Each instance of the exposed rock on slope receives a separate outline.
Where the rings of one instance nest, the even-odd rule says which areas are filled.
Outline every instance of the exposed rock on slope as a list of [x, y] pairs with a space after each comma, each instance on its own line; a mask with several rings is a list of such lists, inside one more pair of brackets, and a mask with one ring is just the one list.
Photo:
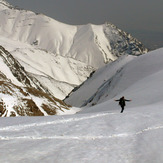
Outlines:
[[135, 38], [133, 37], [129, 34], [120, 29], [119, 29], [114, 25], [110, 23], [106, 23], [104, 26], [104, 32], [106, 36], [109, 41], [111, 49], [111, 53], [117, 56], [118, 57], [122, 55], [128, 54], [133, 55], [140, 55], [144, 53], [148, 52], [148, 49], [144, 47], [144, 45], [139, 41]]
[[69, 110], [69, 108], [65, 103], [60, 100], [57, 99], [50, 94], [46, 88], [42, 87], [42, 85], [35, 78], [28, 75], [24, 69], [19, 63], [19, 62], [14, 59], [12, 55], [8, 52], [1, 46], [0, 47], [0, 100], [0, 116], [7, 116], [5, 117], [14, 116], [42, 116], [58, 114], [56, 113], [59, 111]]
[[3, 60], [4, 62], [9, 68], [12, 73], [17, 80], [26, 86], [31, 87], [33, 87], [39, 90], [43, 90], [45, 92], [49, 93], [48, 90], [43, 87], [36, 78], [28, 76], [27, 72], [25, 71], [23, 66], [21, 66], [17, 60], [7, 51], [1, 46], [0, 47], [0, 56]]

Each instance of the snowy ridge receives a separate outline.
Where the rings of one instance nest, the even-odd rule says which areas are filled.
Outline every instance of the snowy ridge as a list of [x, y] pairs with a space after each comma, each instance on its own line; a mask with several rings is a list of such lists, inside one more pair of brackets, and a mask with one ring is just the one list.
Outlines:
[[124, 31], [120, 29], [111, 23], [106, 22], [104, 26], [104, 32], [106, 36], [110, 43], [110, 47], [111, 53], [117, 56], [126, 55], [124, 54], [136, 55], [140, 55], [144, 53], [147, 53], [148, 51], [140, 41], [139, 41], [135, 38], [130, 35], [132, 34], [127, 33]]
[[[0, 34], [5, 37], [22, 42], [26, 42], [37, 47], [38, 48], [45, 49], [50, 52], [59, 54], [60, 55], [73, 58], [81, 61], [95, 67], [100, 67], [106, 62], [110, 61], [115, 60], [117, 55], [122, 55], [121, 51], [123, 47], [119, 47], [119, 52], [114, 53], [116, 47], [117, 41], [121, 42], [127, 48], [122, 50], [127, 53], [131, 53], [133, 47], [129, 45], [134, 45], [134, 43], [139, 44], [133, 39], [128, 39], [132, 36], [128, 36], [123, 32], [116, 32], [120, 30], [116, 28], [110, 28], [109, 24], [99, 26], [88, 24], [89, 25], [75, 26], [67, 25], [59, 22], [55, 20], [40, 14], [36, 14], [30, 11], [18, 10], [14, 9], [14, 10], [9, 9], [7, 10], [2, 10], [0, 13], [0, 17], [3, 17], [3, 21], [1, 25], [2, 27], [0, 31]], [[142, 44], [139, 42], [140, 49], [135, 49], [139, 55], [147, 52], [147, 49], [143, 48]], [[115, 35], [116, 36], [120, 34], [121, 36], [115, 39]], [[115, 33], [112, 35], [108, 35], [109, 32]], [[128, 42], [126, 45], [124, 41]], [[93, 56], [97, 58], [95, 60]], [[111, 31], [114, 30], [114, 32]], [[96, 61], [99, 60], [99, 62]]]
[[4, 0], [0, 0], [0, 4], [2, 9], [12, 8], [13, 6], [8, 3], [8, 2]]
[[[3, 60], [6, 65], [10, 70], [14, 76], [15, 77], [16, 77], [18, 81], [25, 85], [29, 87], [33, 87], [39, 90], [42, 90], [48, 93], [48, 90], [42, 87], [40, 83], [34, 78], [30, 78], [26, 72], [25, 72], [23, 67], [18, 63], [20, 62], [16, 62], [18, 61], [14, 59], [12, 55], [1, 46], [0, 47], [0, 56], [2, 60]], [[4, 70], [4, 74], [6, 73]]]

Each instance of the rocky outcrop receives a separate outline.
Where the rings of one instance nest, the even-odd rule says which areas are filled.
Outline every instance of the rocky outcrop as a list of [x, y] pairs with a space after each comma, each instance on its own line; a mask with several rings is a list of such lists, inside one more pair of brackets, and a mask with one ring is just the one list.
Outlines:
[[144, 47], [144, 45], [139, 41], [136, 38], [132, 37], [130, 33], [125, 32], [114, 25], [110, 23], [105, 23], [104, 28], [104, 32], [110, 44], [110, 50], [112, 54], [117, 56], [118, 57], [122, 55], [128, 54], [133, 55], [141, 55], [148, 52], [148, 49]]
[[19, 62], [6, 50], [1, 45], [0, 47], [0, 56], [4, 61], [4, 63], [8, 66], [12, 73], [15, 77], [20, 82], [24, 85], [28, 87], [33, 87], [39, 90], [41, 90], [47, 93], [49, 93], [48, 89], [47, 89], [41, 85], [39, 81], [36, 78], [29, 76], [29, 74], [25, 71], [23, 66], [21, 66]]
[[[33, 77], [29, 76], [29, 75], [15, 58], [7, 51], [1, 46], [0, 47], [0, 55], [1, 63], [3, 62], [4, 63], [0, 69], [0, 116], [4, 117], [15, 116], [42, 116], [53, 115], [57, 114], [57, 111], [62, 111], [71, 109], [65, 103], [51, 95], [49, 91], [45, 88]], [[13, 74], [13, 78], [22, 84], [17, 85], [13, 83], [11, 79], [11, 74], [10, 76], [10, 80], [7, 75], [10, 74], [8, 73]], [[5, 65], [9, 68], [4, 70], [4, 66]], [[3, 73], [5, 72], [6, 74]]]

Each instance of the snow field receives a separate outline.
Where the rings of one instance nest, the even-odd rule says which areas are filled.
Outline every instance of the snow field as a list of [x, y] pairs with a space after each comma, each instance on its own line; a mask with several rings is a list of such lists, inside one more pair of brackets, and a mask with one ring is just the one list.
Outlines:
[[2, 154], [0, 158], [0, 161], [25, 162], [53, 162], [53, 161], [61, 163], [65, 161], [69, 163], [74, 162], [94, 162], [96, 163], [100, 161], [105, 163], [110, 162], [116, 163], [117, 162], [125, 163], [130, 162], [139, 162], [143, 163], [146, 162], [153, 163], [154, 161], [158, 162], [163, 160], [161, 153], [163, 150], [161, 143], [163, 139], [161, 135], [163, 132], [163, 124], [159, 106], [155, 108], [151, 107], [143, 108], [134, 108], [138, 111], [127, 111], [123, 114], [116, 112], [92, 113], [63, 116], [53, 116], [41, 118], [39, 117], [28, 117], [10, 118], [10, 121], [8, 118], [0, 119], [1, 126], [0, 128], [1, 134], [0, 138], [1, 142], [0, 146], [2, 150]]

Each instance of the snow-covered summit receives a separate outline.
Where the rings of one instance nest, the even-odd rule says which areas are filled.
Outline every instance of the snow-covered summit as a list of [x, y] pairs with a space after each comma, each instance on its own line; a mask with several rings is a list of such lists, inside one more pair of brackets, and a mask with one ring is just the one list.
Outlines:
[[[1, 25], [0, 34], [8, 38], [33, 45], [38, 48], [45, 49], [51, 52], [56, 53], [62, 56], [69, 57], [76, 59], [95, 67], [100, 67], [106, 63], [114, 60], [118, 57], [115, 57], [125, 53], [130, 54], [138, 54], [146, 53], [147, 49], [143, 48], [142, 44], [137, 42], [128, 35], [117, 28], [113, 28], [113, 26], [107, 23], [103, 26], [104, 25], [94, 25], [90, 24], [78, 26], [67, 25], [50, 18], [44, 15], [35, 13], [30, 11], [13, 9], [8, 8], [8, 10], [0, 10], [0, 18], [2, 18], [0, 24]], [[135, 46], [134, 44], [139, 44]], [[116, 51], [117, 47], [119, 49]], [[133, 53], [132, 51], [137, 51]], [[120, 44], [119, 46], [116, 44]]]
[[8, 2], [4, 0], [0, 0], [0, 9], [2, 9], [13, 8], [13, 6], [8, 3]]

